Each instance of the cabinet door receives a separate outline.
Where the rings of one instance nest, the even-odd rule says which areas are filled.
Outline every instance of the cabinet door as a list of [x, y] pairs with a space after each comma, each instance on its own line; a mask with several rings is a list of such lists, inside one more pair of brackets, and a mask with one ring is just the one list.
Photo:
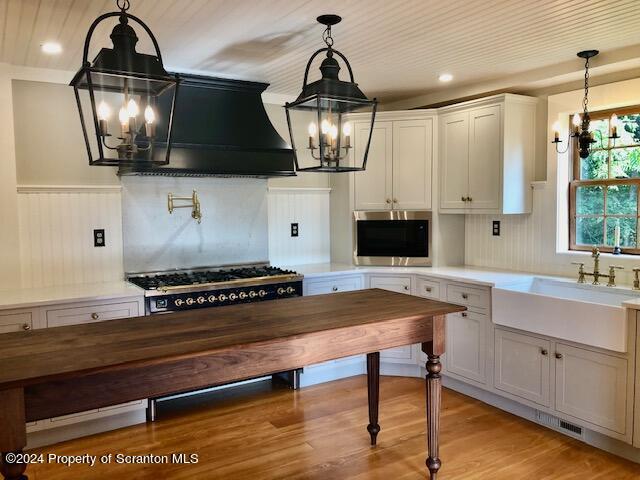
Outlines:
[[441, 129], [440, 155], [441, 177], [441, 201], [440, 205], [442, 209], [465, 209], [468, 203], [463, 200], [468, 196], [469, 182], [469, 117], [467, 112], [461, 112], [442, 116], [440, 125]]
[[[411, 294], [411, 277], [398, 277], [376, 276], [370, 276], [370, 287], [383, 289], [401, 293]], [[411, 345], [404, 346], [388, 349], [381, 352], [381, 358], [386, 361], [390, 361], [394, 363], [415, 363], [414, 352]]]
[[[367, 161], [366, 170], [361, 172], [355, 172], [355, 210], [379, 210], [392, 209], [392, 165], [393, 143], [393, 122], [376, 122], [373, 131]], [[356, 158], [361, 158], [365, 151], [371, 124], [355, 123], [355, 152]]]
[[468, 203], [468, 208], [475, 209], [499, 209], [500, 205], [502, 176], [501, 171], [502, 142], [500, 105], [470, 110], [469, 118], [469, 195], [471, 199]]
[[549, 406], [550, 394], [550, 353], [551, 346], [549, 341], [529, 336], [497, 329], [495, 329], [495, 388], [547, 407]]
[[625, 434], [626, 415], [627, 363], [626, 359], [595, 352], [558, 343], [556, 347], [556, 357], [555, 361], [556, 369], [556, 410], [593, 424], [621, 434]]
[[447, 372], [482, 384], [486, 384], [486, 370], [485, 366], [486, 346], [486, 333], [488, 321], [488, 316], [470, 311], [447, 315], [446, 342], [446, 352]]
[[400, 209], [431, 209], [432, 156], [433, 134], [433, 119], [409, 120], [393, 122], [393, 208]]

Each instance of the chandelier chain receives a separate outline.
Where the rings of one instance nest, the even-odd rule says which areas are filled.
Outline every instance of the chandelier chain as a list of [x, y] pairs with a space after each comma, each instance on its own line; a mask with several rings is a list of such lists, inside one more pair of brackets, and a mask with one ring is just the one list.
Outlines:
[[123, 12], [126, 12], [130, 7], [130, 0], [116, 0], [117, 7]]
[[585, 64], [584, 84], [585, 84], [584, 90], [585, 92], [583, 100], [583, 107], [584, 115], [587, 116], [588, 114], [588, 102], [589, 80], [589, 58], [587, 58]]
[[331, 25], [328, 25], [326, 29], [324, 31], [322, 37], [324, 42], [326, 43], [327, 47], [331, 48], [333, 46], [334, 42], [331, 32]]

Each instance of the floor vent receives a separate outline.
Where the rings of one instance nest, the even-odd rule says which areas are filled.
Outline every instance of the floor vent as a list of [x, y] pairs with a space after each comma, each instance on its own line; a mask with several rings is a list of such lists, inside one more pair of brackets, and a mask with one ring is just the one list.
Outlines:
[[538, 423], [578, 439], [584, 439], [583, 428], [549, 414], [536, 410], [535, 419]]

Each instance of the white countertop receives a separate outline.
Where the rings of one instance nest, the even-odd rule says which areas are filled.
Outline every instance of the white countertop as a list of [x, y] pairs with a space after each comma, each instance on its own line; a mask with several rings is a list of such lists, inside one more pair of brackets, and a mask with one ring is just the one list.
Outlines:
[[368, 273], [391, 274], [420, 274], [431, 277], [455, 281], [462, 281], [490, 287], [505, 285], [521, 282], [538, 275], [531, 273], [479, 268], [467, 266], [451, 267], [393, 267], [357, 266], [346, 264], [324, 263], [322, 264], [294, 265], [283, 267], [289, 269], [294, 270], [309, 279], [332, 275], [345, 275], [357, 273], [361, 274]]
[[44, 305], [96, 301], [118, 298], [143, 297], [143, 290], [125, 281], [67, 285], [33, 288], [28, 288], [5, 290], [0, 290], [0, 310], [9, 309], [34, 307]]

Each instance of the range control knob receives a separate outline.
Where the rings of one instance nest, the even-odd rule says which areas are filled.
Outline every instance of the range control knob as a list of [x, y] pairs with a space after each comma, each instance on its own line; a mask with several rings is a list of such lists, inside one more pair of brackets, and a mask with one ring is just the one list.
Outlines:
[[250, 291], [249, 294], [249, 298], [254, 299], [257, 295], [258, 294], [254, 291]]
[[188, 305], [192, 305], [196, 302], [195, 301], [192, 297], [190, 297], [186, 300], [186, 304]]
[[227, 300], [227, 296], [224, 294], [220, 294], [218, 298], [220, 302], [223, 302]]
[[218, 299], [214, 296], [216, 295], [209, 295], [207, 299], [209, 303], [213, 303]]
[[295, 289], [292, 287], [290, 286], [286, 288], [286, 293], [290, 294], [295, 293]]
[[280, 295], [284, 295], [285, 291], [285, 289], [281, 287], [280, 286], [277, 290], [277, 294]]
[[260, 298], [262, 298], [266, 296], [267, 292], [263, 289], [259, 290], [258, 294]]
[[201, 305], [205, 303], [206, 301], [205, 297], [203, 296], [199, 296], [196, 301], [197, 301], [197, 303]]
[[184, 302], [183, 300], [178, 298], [174, 302], [175, 306], [181, 306]]
[[248, 297], [247, 293], [243, 292], [240, 292], [239, 294], [239, 298], [242, 300], [244, 300]]
[[236, 294], [234, 293], [230, 293], [229, 295], [229, 299], [232, 301], [234, 301], [238, 298]]

